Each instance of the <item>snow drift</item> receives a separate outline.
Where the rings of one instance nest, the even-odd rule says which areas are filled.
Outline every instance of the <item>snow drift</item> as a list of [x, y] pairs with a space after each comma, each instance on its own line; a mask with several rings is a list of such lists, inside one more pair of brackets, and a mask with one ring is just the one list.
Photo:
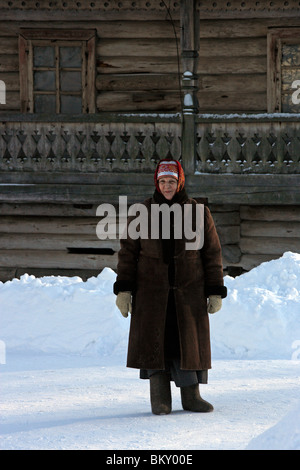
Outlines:
[[[25, 274], [21, 278], [0, 284], [0, 303], [1, 307], [0, 330], [0, 340], [4, 341], [8, 352], [29, 352], [71, 354], [117, 355], [126, 349], [129, 321], [121, 316], [115, 305], [115, 297], [111, 290], [116, 277], [113, 270], [105, 268], [102, 273], [83, 282], [80, 277], [60, 277], [48, 276], [40, 278]], [[288, 359], [297, 356], [297, 349], [300, 349], [300, 325], [299, 314], [300, 292], [300, 254], [288, 252], [279, 259], [262, 264], [248, 273], [236, 278], [225, 276], [225, 283], [228, 289], [228, 297], [224, 300], [221, 312], [210, 316], [213, 359]]]
[[[6, 353], [23, 353], [92, 356], [98, 358], [108, 357], [120, 363], [126, 353], [129, 321], [123, 318], [115, 306], [115, 297], [111, 290], [117, 275], [107, 267], [97, 277], [93, 277], [84, 282], [78, 277], [59, 277], [49, 276], [38, 278], [27, 274], [18, 279], [0, 284], [0, 344], [6, 348]], [[224, 300], [222, 311], [210, 316], [213, 359], [266, 360], [300, 360], [300, 322], [299, 315], [300, 293], [300, 254], [287, 252], [279, 259], [262, 264], [248, 273], [236, 278], [225, 276], [225, 283], [228, 289], [228, 297]], [[249, 443], [248, 449], [300, 449], [300, 436], [300, 405], [275, 425]]]
[[300, 402], [299, 405], [294, 409], [288, 412], [287, 415], [283, 418], [275, 425], [257, 437], [251, 440], [245, 450], [300, 450]]

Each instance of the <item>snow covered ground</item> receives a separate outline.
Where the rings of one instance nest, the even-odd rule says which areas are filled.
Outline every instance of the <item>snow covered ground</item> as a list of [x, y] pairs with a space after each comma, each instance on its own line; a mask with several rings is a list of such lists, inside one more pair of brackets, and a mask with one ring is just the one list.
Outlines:
[[151, 415], [149, 400], [149, 382], [138, 379], [138, 371], [125, 367], [129, 320], [124, 319], [117, 310], [112, 288], [116, 273], [107, 268], [97, 277], [84, 282], [80, 278], [52, 277], [37, 278], [25, 275], [20, 279], [0, 284], [0, 449], [81, 449], [126, 450], [275, 449], [300, 449], [300, 254], [287, 252], [281, 259], [264, 263], [250, 272], [234, 279], [227, 276], [228, 297], [224, 301], [222, 311], [210, 317], [213, 361], [213, 368], [209, 374], [209, 384], [201, 387], [203, 397], [214, 403], [215, 411], [207, 415], [187, 412], [181, 409], [179, 390], [172, 383], [173, 401], [173, 412], [166, 416]]

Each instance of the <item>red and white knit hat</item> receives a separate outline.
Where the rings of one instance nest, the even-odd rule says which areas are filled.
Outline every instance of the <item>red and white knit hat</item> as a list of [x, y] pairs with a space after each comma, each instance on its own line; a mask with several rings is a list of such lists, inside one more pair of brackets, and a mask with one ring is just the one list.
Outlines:
[[159, 178], [167, 176], [176, 178], [178, 181], [177, 192], [184, 188], [185, 181], [185, 177], [183, 169], [179, 161], [175, 160], [171, 160], [163, 159], [157, 165], [155, 173], [154, 178], [156, 189], [160, 192], [158, 181]]
[[162, 160], [159, 164], [157, 172], [157, 179], [167, 176], [176, 178], [178, 181], [178, 171], [177, 162], [175, 161], [169, 160], [171, 161], [166, 160]]

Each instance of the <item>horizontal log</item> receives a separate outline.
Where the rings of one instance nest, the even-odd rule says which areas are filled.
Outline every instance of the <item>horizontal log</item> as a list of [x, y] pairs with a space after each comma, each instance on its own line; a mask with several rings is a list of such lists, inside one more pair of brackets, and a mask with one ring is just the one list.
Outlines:
[[[70, 22], [74, 28], [74, 24], [85, 21], [89, 23], [91, 21], [95, 21], [95, 17], [99, 16], [101, 21], [130, 21], [134, 20], [139, 21], [158, 21], [165, 17], [166, 13], [164, 7], [156, 9], [149, 8], [146, 10], [141, 10], [137, 8], [119, 9], [120, 8], [108, 9], [84, 9], [72, 8], [69, 10], [62, 10], [57, 8], [57, 4], [53, 4], [56, 8], [48, 9], [35, 8], [36, 3], [34, 2], [32, 9], [0, 9], [0, 16], [3, 21], [14, 21], [23, 22], [23, 28], [25, 23], [30, 22], [44, 22], [44, 28], [49, 27], [49, 22], [61, 22], [62, 16], [64, 19], [63, 25]], [[178, 21], [179, 19], [179, 9], [172, 10], [173, 20]], [[147, 27], [145, 23], [145, 28]]]
[[[69, 21], [76, 19], [76, 29], [96, 29], [99, 37], [104, 38], [174, 38], [174, 32], [171, 22], [163, 16], [161, 11], [149, 10], [142, 17], [139, 10], [123, 11], [110, 11], [102, 12], [95, 20], [95, 11], [73, 12], [65, 10], [62, 18], [61, 11], [43, 11], [39, 9], [34, 11], [18, 11], [12, 9], [4, 14], [2, 11], [1, 35], [10, 37], [17, 34], [24, 25], [24, 21], [30, 21], [30, 27], [40, 29], [45, 27], [51, 21], [55, 21], [55, 27], [59, 29], [65, 28]], [[283, 18], [262, 18], [228, 19], [222, 18], [206, 19], [203, 12], [200, 19], [200, 38], [257, 38], [266, 36], [267, 29], [274, 26], [287, 28], [300, 25], [300, 20], [298, 16]], [[180, 24], [175, 15], [175, 27], [179, 38], [180, 35]], [[4, 21], [10, 16], [10, 21]]]
[[[209, 201], [208, 201], [210, 209], [213, 214], [217, 214], [223, 215], [221, 214], [225, 213], [224, 215], [229, 212], [234, 218], [234, 213], [240, 214], [239, 213], [240, 209], [240, 205], [238, 204], [225, 204], [227, 205], [221, 204], [210, 204]], [[235, 222], [232, 224], [235, 225]]]
[[[169, 39], [159, 38], [152, 36], [151, 38], [125, 39], [120, 40], [115, 38], [103, 39], [98, 42], [97, 49], [97, 55], [100, 57], [112, 56], [116, 57], [125, 55], [128, 56], [141, 56], [156, 57], [177, 55], [176, 43], [173, 36]], [[228, 58], [239, 57], [254, 57], [266, 55], [266, 37], [254, 39], [253, 38], [225, 39], [202, 39], [200, 43], [199, 58], [221, 57], [224, 61], [224, 57]]]
[[[153, 177], [155, 166], [154, 164], [151, 172], [131, 172], [105, 171], [96, 173], [82, 172], [53, 172], [38, 171], [34, 172], [28, 171], [22, 171], [10, 172], [4, 171], [0, 172], [0, 194], [11, 191], [10, 184], [20, 186], [14, 188], [24, 193], [34, 191], [34, 185], [46, 184], [45, 190], [52, 190], [56, 184], [58, 186], [54, 189], [59, 192], [63, 190], [63, 185], [78, 185], [77, 188], [78, 194], [80, 194], [82, 186], [90, 192], [96, 191], [100, 195], [103, 189], [103, 195], [111, 194], [114, 192], [121, 195], [129, 195], [136, 192], [136, 186], [140, 186], [147, 190], [148, 185], [152, 191], [153, 187]], [[69, 200], [65, 203], [83, 203], [76, 200]], [[98, 199], [94, 204], [99, 204], [104, 201]], [[36, 200], [35, 203], [45, 202]], [[67, 190], [66, 195], [69, 188], [65, 186]]]
[[293, 222], [289, 221], [279, 222], [253, 221], [249, 222], [244, 220], [241, 224], [241, 237], [268, 237], [268, 240], [272, 240], [273, 237], [291, 238], [298, 237], [300, 238], [300, 222]]
[[[166, 111], [180, 111], [179, 90], [173, 91], [159, 90], [151, 92], [103, 92], [98, 94], [97, 99], [97, 108], [101, 111], [107, 110], [112, 112], [117, 111], [125, 112], [128, 111], [157, 111], [161, 112]], [[213, 112], [265, 112], [267, 105], [267, 97], [266, 93], [259, 93], [255, 94], [247, 93], [225, 92], [211, 93], [199, 91], [198, 96], [200, 111], [204, 113]]]
[[[239, 211], [221, 212], [217, 212], [216, 213], [215, 208], [211, 208], [212, 215], [216, 225], [219, 226], [224, 226], [222, 225], [229, 226], [233, 226], [240, 225], [240, 216]], [[0, 214], [1, 212], [1, 207], [0, 209]]]
[[299, 206], [271, 206], [267, 207], [255, 206], [241, 206], [240, 210], [241, 220], [269, 221], [281, 221], [285, 222], [290, 221], [296, 221], [300, 222], [300, 210]]
[[266, 37], [250, 38], [226, 38], [201, 38], [200, 41], [199, 57], [204, 58], [219, 57], [224, 59], [235, 57], [250, 57], [265, 56], [266, 52], [267, 42]]
[[[96, 87], [98, 91], [122, 91], [161, 90], [177, 90], [179, 86], [179, 81], [182, 77], [178, 77], [178, 73], [172, 73], [169, 70], [168, 73], [151, 73], [125, 74], [121, 73], [109, 74], [97, 74]], [[244, 90], [249, 96], [249, 93], [266, 93], [267, 89], [267, 82], [265, 74], [238, 74], [236, 75], [202, 75], [199, 79], [199, 91], [204, 92], [217, 93], [222, 95], [228, 92], [235, 92], [239, 89]]]
[[[157, 18], [157, 20], [147, 20], [147, 23], [141, 18], [134, 20], [122, 18], [115, 21], [105, 20], [100, 14], [95, 20], [95, 12], [92, 17], [87, 21], [76, 21], [76, 29], [84, 29], [88, 28], [97, 30], [97, 34], [100, 39], [115, 38], [113, 39], [120, 38], [124, 39], [133, 38], [167, 38], [174, 39], [174, 32], [173, 27], [170, 21], [166, 21], [164, 17]], [[16, 21], [17, 17], [16, 15], [11, 23], [3, 21], [1, 25], [1, 36], [8, 36], [17, 35], [22, 27], [24, 29], [24, 21]], [[58, 29], [64, 29], [68, 23], [68, 20], [62, 21], [60, 17], [60, 21], [55, 21], [55, 27]], [[45, 28], [45, 21], [38, 21], [31, 22], [33, 28], [40, 29]], [[175, 21], [175, 27], [179, 37], [180, 35], [180, 26], [179, 21]]]
[[[151, 39], [155, 38], [164, 39], [170, 39], [174, 41], [174, 31], [172, 23], [161, 16], [160, 20], [154, 21], [148, 19], [146, 23], [140, 19], [140, 21], [136, 20], [132, 21], [131, 20], [123, 21], [125, 20], [113, 21], [98, 21], [93, 23], [89, 23], [90, 27], [97, 28], [98, 35], [100, 40], [109, 38], [120, 39], [118, 38], [127, 39], [131, 38], [134, 39], [143, 39], [147, 38]], [[180, 35], [180, 25], [179, 21], [174, 21], [174, 26], [179, 38]]]
[[177, 57], [177, 51], [175, 39], [159, 39], [155, 38], [147, 39], [128, 39], [124, 40], [109, 38], [111, 39], [103, 39], [99, 41], [96, 50], [97, 56], [102, 58], [108, 56], [118, 57], [120, 56], [141, 57], [145, 56], [152, 57], [173, 56]]
[[153, 74], [120, 74], [102, 75], [98, 75], [96, 81], [96, 87], [98, 91], [129, 91], [134, 92], [144, 90], [152, 91], [163, 90], [177, 90], [179, 86], [178, 75], [169, 73], [167, 74], [151, 73]]
[[131, 56], [113, 57], [115, 56], [103, 57], [101, 56], [96, 58], [97, 73], [104, 74], [119, 73], [117, 74], [152, 73], [154, 71], [158, 73], [177, 73], [178, 69], [178, 61], [176, 56], [171, 56], [149, 57], [144, 56], [138, 57], [134, 57], [134, 61]]
[[[45, 247], [48, 249], [64, 249], [68, 247], [96, 248], [118, 246], [118, 240], [107, 240], [103, 241], [98, 239], [96, 230], [101, 218], [85, 219], [55, 217], [57, 218], [32, 217], [28, 216], [23, 218], [15, 217], [3, 216], [1, 220], [0, 229], [0, 246], [3, 248], [17, 248], [19, 247], [41, 249]], [[239, 226], [218, 226], [218, 233], [222, 244], [233, 244], [238, 243], [240, 237], [239, 232]], [[119, 231], [119, 227], [113, 219], [110, 223], [105, 217], [105, 223], [109, 223], [104, 232], [110, 236]], [[12, 237], [10, 240], [7, 236], [8, 232]], [[23, 242], [20, 236], [24, 237]], [[16, 234], [22, 234], [18, 237]]]
[[217, 57], [211, 56], [210, 58], [202, 57], [199, 58], [198, 69], [198, 74], [218, 74], [241, 74], [241, 70], [245, 74], [250, 74], [267, 73], [267, 60], [266, 56], [252, 57], [243, 56], [241, 57], [229, 57], [225, 59], [221, 57]]
[[[11, 36], [11, 37], [0, 37], [0, 55], [18, 55], [18, 37]], [[0, 34], [2, 36], [2, 24]]]
[[247, 254], [280, 255], [287, 251], [290, 251], [300, 253], [300, 238], [284, 238], [270, 237], [266, 239], [266, 237], [241, 237], [240, 244], [240, 248], [243, 254]]
[[224, 267], [232, 266], [235, 267], [242, 267], [244, 271], [249, 271], [254, 268], [260, 265], [261, 264], [278, 258], [281, 257], [281, 254], [243, 254], [238, 262], [226, 262], [225, 259]]
[[241, 205], [261, 205], [263, 204], [275, 206], [274, 205], [300, 204], [300, 196], [299, 175], [228, 175], [198, 174], [187, 178], [187, 191], [195, 197], [206, 196], [211, 204], [235, 204], [238, 200]]
[[67, 253], [63, 251], [23, 250], [0, 250], [1, 268], [23, 268], [30, 267], [34, 268], [77, 269], [88, 269], [99, 270], [99, 272], [105, 267], [111, 267], [112, 269], [116, 269], [117, 261], [117, 254], [111, 255], [98, 255], [92, 254], [88, 255]]
[[268, 16], [264, 18], [250, 18], [228, 19], [224, 18], [212, 19], [204, 19], [203, 15], [200, 18], [200, 39], [205, 38], [220, 38], [224, 39], [231, 38], [251, 38], [266, 37], [268, 28], [277, 27], [289, 28], [288, 27], [300, 26], [300, 19], [296, 14], [294, 17], [286, 18], [282, 17], [274, 18]]
[[18, 55], [7, 55], [4, 54], [0, 55], [0, 73], [4, 73], [7, 72], [9, 73], [14, 72], [18, 72], [19, 70], [19, 59]]
[[67, 253], [69, 249], [82, 249], [86, 251], [89, 249], [94, 250], [109, 249], [115, 252], [119, 251], [120, 247], [120, 240], [99, 240], [96, 236], [80, 235], [61, 234], [57, 233], [45, 234], [28, 233], [24, 231], [23, 233], [0, 233], [0, 250], [35, 250], [62, 251]]
[[217, 112], [223, 112], [227, 113], [232, 112], [264, 112], [267, 108], [267, 93], [250, 93], [246, 92], [242, 93], [239, 91], [231, 92], [219, 90], [218, 92], [212, 93], [205, 91], [204, 93], [200, 90], [198, 94], [199, 107], [202, 113]]
[[59, 234], [84, 234], [95, 235], [96, 239], [96, 228], [97, 224], [100, 220], [100, 218], [91, 218], [87, 217], [83, 218], [57, 217], [40, 217], [28, 216], [20, 218], [18, 217], [3, 216], [1, 219], [0, 229], [0, 233], [12, 233]]
[[98, 95], [96, 100], [98, 111], [118, 111], [122, 112], [131, 111], [156, 111], [160, 112], [165, 111], [180, 111], [180, 100], [179, 91], [172, 91], [170, 92], [162, 90], [151, 93], [139, 92], [130, 93], [132, 92], [125, 93], [113, 92], [103, 92]]
[[0, 204], [0, 216], [42, 216], [79, 217], [95, 217], [96, 213], [97, 206], [92, 204], [46, 204], [48, 203], [40, 204], [36, 203], [28, 204]]
[[[112, 55], [108, 56], [98, 56], [96, 60], [97, 68], [97, 72], [101, 74], [114, 73], [122, 74], [139, 73], [169, 73], [178, 73], [178, 63], [176, 55], [162, 56], [148, 55], [134, 56], [134, 60], [130, 54], [127, 55], [117, 56]], [[200, 79], [208, 75], [243, 74], [252, 74], [254, 75], [267, 73], [267, 65], [266, 56], [242, 57], [229, 57], [225, 58], [211, 56], [210, 58], [206, 57], [200, 57], [197, 70]]]
[[[156, 8], [151, 4], [137, 8], [131, 8], [132, 2], [128, 2], [128, 6], [115, 7], [115, 4], [107, 5], [109, 7], [100, 8], [95, 4], [96, 8], [92, 7], [88, 9], [84, 4], [78, 4], [80, 7], [75, 9], [72, 5], [67, 9], [57, 8], [57, 4], [54, 3], [50, 8], [40, 8], [36, 9], [36, 2], [32, 2], [26, 9], [11, 8], [9, 9], [5, 8], [0, 10], [1, 17], [3, 21], [7, 20], [30, 21], [45, 21], [47, 25], [51, 21], [61, 21], [61, 17], [73, 23], [79, 21], [93, 21], [96, 16], [100, 16], [102, 21], [133, 20], [150, 20], [154, 21], [164, 18], [168, 19], [165, 7], [162, 2], [157, 2]], [[240, 1], [228, 8], [223, 8], [223, 6], [211, 8], [204, 2], [200, 9], [200, 16], [202, 20], [213, 19], [222, 20], [226, 19], [231, 20], [242, 21], [255, 18], [273, 19], [274, 22], [284, 19], [297, 18], [298, 9], [291, 6], [287, 8], [278, 8], [276, 4], [270, 8], [268, 3], [262, 5], [254, 11], [246, 5], [241, 5]], [[179, 2], [175, 2], [175, 8], [171, 7], [172, 18], [178, 22], [180, 13]]]
[[241, 73], [239, 74], [235, 74], [205, 75], [201, 75], [199, 79], [199, 90], [204, 91], [221, 94], [220, 93], [221, 90], [222, 94], [229, 92], [235, 92], [238, 90], [243, 90], [246, 94], [253, 93], [267, 93], [267, 81], [265, 73], [261, 74], [245, 74]]
[[[18, 184], [0, 184], [0, 203], [33, 203], [95, 204], [99, 205], [103, 202], [109, 202], [113, 204], [119, 204], [119, 195], [128, 195], [128, 203], [139, 202], [153, 194], [153, 174], [133, 173], [121, 173], [89, 175], [90, 185], [80, 173], [73, 181], [78, 184], [63, 183], [66, 175], [59, 175], [56, 181], [54, 174], [39, 175], [36, 184], [20, 184], [26, 178], [26, 174], [19, 173], [19, 180], [13, 174], [11, 181], [17, 180]], [[188, 194], [192, 197], [207, 197], [210, 204], [234, 204], [238, 202], [242, 205], [300, 205], [299, 175], [259, 175], [197, 174], [186, 178], [186, 187]], [[29, 173], [28, 180], [34, 181], [33, 174]], [[49, 182], [43, 184], [43, 180]], [[6, 177], [10, 175], [6, 173]]]

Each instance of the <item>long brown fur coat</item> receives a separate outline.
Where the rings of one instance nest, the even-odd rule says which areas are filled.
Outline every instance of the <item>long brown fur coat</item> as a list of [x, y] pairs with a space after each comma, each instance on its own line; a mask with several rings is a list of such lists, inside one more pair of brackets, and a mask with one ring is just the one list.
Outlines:
[[[114, 294], [123, 291], [131, 291], [133, 296], [133, 302], [128, 349], [127, 366], [140, 369], [165, 369], [165, 333], [166, 315], [170, 289], [173, 290], [177, 317], [180, 353], [180, 367], [184, 370], [205, 370], [211, 368], [211, 358], [209, 320], [207, 310], [207, 297], [214, 294], [226, 297], [227, 290], [223, 282], [223, 275], [221, 247], [212, 216], [207, 206], [204, 206], [204, 246], [199, 250], [186, 250], [185, 238], [165, 240], [160, 238], [155, 240], [139, 238], [135, 240], [128, 237], [121, 240], [121, 246], [118, 256], [117, 279], [114, 285]], [[172, 203], [178, 202], [183, 209], [184, 204], [198, 204], [195, 200], [188, 198], [184, 189], [176, 194]], [[150, 213], [152, 204], [159, 204], [167, 201], [156, 190], [154, 196], [143, 202]]]

